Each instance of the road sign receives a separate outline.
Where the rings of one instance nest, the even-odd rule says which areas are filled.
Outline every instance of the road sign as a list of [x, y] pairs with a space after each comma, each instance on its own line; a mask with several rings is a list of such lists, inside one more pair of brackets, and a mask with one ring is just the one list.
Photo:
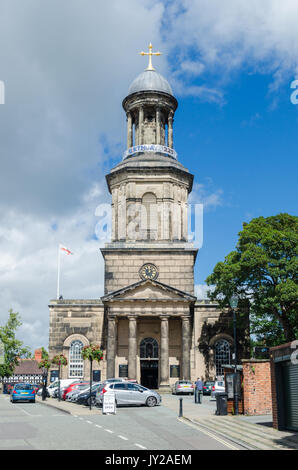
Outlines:
[[105, 394], [104, 392], [103, 399], [102, 414], [116, 414], [116, 409], [115, 394], [112, 392], [106, 392]]

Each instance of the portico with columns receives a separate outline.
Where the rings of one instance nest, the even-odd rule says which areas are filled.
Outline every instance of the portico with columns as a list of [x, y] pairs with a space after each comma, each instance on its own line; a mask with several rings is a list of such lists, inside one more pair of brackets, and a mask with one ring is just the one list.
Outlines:
[[[108, 335], [107, 374], [111, 377], [118, 376], [122, 366], [127, 366], [127, 377], [145, 385], [160, 389], [167, 388], [177, 379], [176, 375], [170, 379], [170, 366], [175, 366], [175, 370], [179, 370], [181, 378], [190, 380], [191, 320], [191, 311], [196, 298], [179, 290], [156, 281], [148, 280], [144, 280], [102, 297], [106, 312], [108, 325], [107, 329]], [[142, 351], [142, 345], [146, 337], [156, 341], [156, 350], [150, 349]], [[146, 366], [150, 366], [150, 362], [155, 365], [153, 376], [148, 378], [143, 373]]]

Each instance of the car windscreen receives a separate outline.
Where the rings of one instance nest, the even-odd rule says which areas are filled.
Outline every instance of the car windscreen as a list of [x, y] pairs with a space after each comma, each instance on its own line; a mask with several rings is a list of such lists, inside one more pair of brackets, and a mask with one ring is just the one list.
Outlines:
[[217, 382], [217, 386], [219, 386], [223, 387], [224, 386], [224, 382]]
[[18, 384], [16, 385], [15, 386], [15, 390], [32, 390], [34, 389], [32, 385], [30, 384]]
[[207, 386], [211, 386], [215, 383], [213, 382], [205, 382], [204, 386], [205, 385]]

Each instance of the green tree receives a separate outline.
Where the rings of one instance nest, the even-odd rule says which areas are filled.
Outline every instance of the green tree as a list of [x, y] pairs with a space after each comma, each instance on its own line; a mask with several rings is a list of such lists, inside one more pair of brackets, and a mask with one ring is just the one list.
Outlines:
[[42, 358], [43, 360], [47, 360], [49, 357], [49, 355], [47, 351], [44, 347], [40, 348], [42, 349]]
[[4, 345], [4, 364], [0, 365], [0, 376], [10, 376], [13, 374], [15, 366], [19, 364], [19, 358], [30, 357], [31, 353], [30, 348], [23, 346], [23, 342], [16, 338], [16, 331], [22, 324], [19, 313], [9, 309], [9, 317], [7, 322], [4, 326], [0, 326], [0, 338]]
[[265, 343], [269, 346], [292, 341], [298, 337], [298, 309], [297, 305], [298, 293], [297, 277], [298, 267], [297, 253], [298, 249], [298, 217], [283, 213], [266, 218], [260, 217], [243, 224], [243, 229], [240, 233], [236, 249], [226, 256], [224, 262], [217, 263], [212, 273], [206, 280], [207, 284], [214, 287], [214, 291], [209, 293], [210, 298], [219, 302], [222, 307], [227, 307], [231, 293], [237, 293], [240, 299], [239, 304], [240, 315], [244, 303], [249, 301], [250, 311], [251, 333], [256, 335], [256, 339], [259, 344]]

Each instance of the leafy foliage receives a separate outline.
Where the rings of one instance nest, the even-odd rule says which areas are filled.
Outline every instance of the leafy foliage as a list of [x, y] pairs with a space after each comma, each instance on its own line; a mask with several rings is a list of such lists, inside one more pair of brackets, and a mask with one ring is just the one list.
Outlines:
[[217, 263], [212, 274], [206, 279], [207, 285], [215, 285], [215, 290], [209, 293], [210, 298], [218, 301], [223, 308], [229, 305], [229, 298], [235, 292], [239, 297], [239, 312], [242, 310], [243, 302], [249, 301], [251, 314], [251, 333], [255, 334], [258, 342], [265, 343], [269, 346], [291, 341], [298, 337], [298, 309], [297, 305], [298, 293], [297, 277], [298, 267], [297, 253], [298, 249], [298, 217], [284, 213], [265, 218], [261, 217], [254, 219], [249, 223], [243, 223], [243, 229], [239, 234], [236, 250], [227, 255], [224, 261]]
[[39, 368], [48, 369], [51, 367], [52, 363], [49, 359], [42, 359], [38, 364], [38, 366]]
[[0, 326], [0, 338], [4, 345], [5, 354], [4, 355], [4, 364], [0, 366], [0, 376], [10, 376], [13, 374], [15, 366], [19, 365], [19, 359], [23, 357], [27, 357], [31, 355], [30, 348], [23, 346], [23, 342], [16, 338], [16, 331], [22, 324], [19, 313], [9, 309], [9, 317], [7, 322], [4, 326]]
[[82, 348], [82, 357], [84, 360], [87, 359], [91, 361], [95, 360], [98, 362], [100, 362], [103, 358], [103, 352], [98, 345], [94, 344], [91, 343], [89, 346], [86, 346]]
[[52, 364], [54, 364], [60, 366], [66, 366], [68, 362], [66, 357], [62, 354], [54, 356], [52, 360], [51, 359]]

